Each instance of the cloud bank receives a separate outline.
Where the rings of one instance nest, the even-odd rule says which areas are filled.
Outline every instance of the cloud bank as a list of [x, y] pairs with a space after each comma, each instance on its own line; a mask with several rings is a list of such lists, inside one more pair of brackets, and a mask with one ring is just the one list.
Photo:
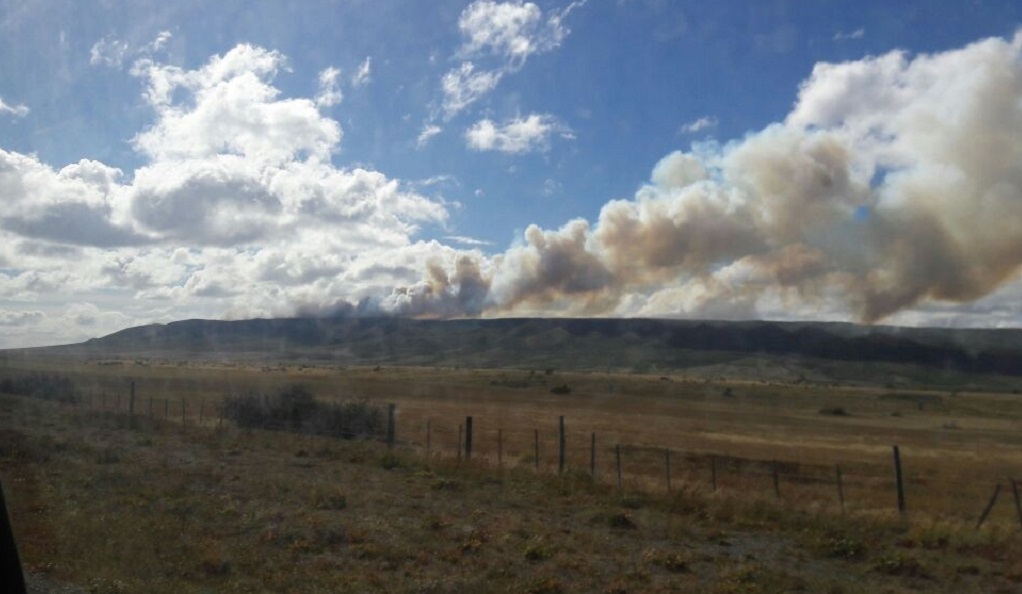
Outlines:
[[[130, 71], [143, 84], [143, 99], [152, 112], [154, 121], [130, 141], [145, 163], [130, 173], [91, 159], [56, 169], [29, 155], [0, 149], [0, 195], [5, 196], [5, 211], [0, 217], [0, 319], [45, 342], [80, 339], [130, 324], [199, 315], [236, 317], [293, 314], [302, 304], [344, 299], [359, 300], [416, 280], [428, 260], [454, 251], [447, 247], [413, 240], [422, 225], [443, 227], [448, 216], [446, 204], [418, 193], [413, 187], [365, 167], [337, 168], [330, 162], [344, 135], [339, 124], [319, 110], [339, 103], [338, 72], [328, 68], [319, 77], [320, 91], [315, 99], [283, 97], [273, 80], [288, 67], [283, 54], [244, 43], [192, 70], [168, 65], [146, 56], [135, 61]], [[102, 310], [87, 327], [62, 320], [71, 305], [58, 295], [71, 296], [81, 306], [123, 309], [123, 315]], [[7, 344], [20, 344], [18, 333], [8, 333]], [[72, 329], [59, 339], [61, 323]], [[34, 304], [51, 303], [49, 310]]]
[[[0, 221], [0, 323], [7, 346], [79, 340], [136, 324], [190, 317], [387, 314], [413, 316], [596, 315], [736, 318], [891, 320], [917, 324], [956, 314], [953, 304], [968, 302], [982, 324], [999, 323], [1000, 315], [1017, 316], [1022, 235], [1022, 32], [1010, 39], [990, 38], [951, 51], [913, 56], [899, 52], [837, 64], [818, 64], [801, 85], [789, 114], [782, 120], [727, 144], [704, 141], [662, 157], [633, 198], [606, 202], [595, 221], [574, 219], [553, 230], [529, 225], [519, 241], [501, 253], [484, 252], [470, 240], [445, 233], [462, 248], [416, 239], [423, 227], [445, 228], [449, 205], [377, 170], [331, 164], [344, 136], [339, 122], [321, 113], [335, 76], [325, 70], [318, 96], [310, 98], [284, 96], [273, 81], [288, 69], [283, 54], [243, 44], [190, 70], [142, 56], [131, 67], [154, 119], [130, 141], [144, 163], [130, 172], [87, 158], [57, 169], [30, 155], [0, 149], [0, 193], [7, 200]], [[474, 141], [495, 151], [534, 147], [542, 125], [492, 124]], [[500, 32], [467, 41], [473, 51], [530, 52], [513, 35]]]

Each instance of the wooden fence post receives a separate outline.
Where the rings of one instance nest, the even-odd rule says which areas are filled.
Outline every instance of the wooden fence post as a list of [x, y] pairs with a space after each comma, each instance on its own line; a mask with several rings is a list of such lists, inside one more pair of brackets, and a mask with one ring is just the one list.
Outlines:
[[165, 419], [169, 418], [169, 398], [164, 399], [165, 405]]
[[200, 400], [199, 426], [200, 427], [201, 427], [203, 423], [204, 413], [204, 398]]
[[844, 511], [845, 507], [845, 503], [843, 487], [843, 481], [842, 470], [840, 465], [836, 465], [836, 478], [838, 498], [842, 512]]
[[596, 434], [594, 431], [591, 435], [591, 453], [590, 466], [591, 476], [595, 478], [596, 474]]
[[222, 401], [221, 404], [218, 408], [218, 422], [217, 427], [218, 429], [222, 428], [223, 421], [224, 415], [225, 406]]
[[671, 470], [670, 449], [666, 447], [664, 451], [665, 455], [665, 468], [666, 480], [667, 492], [670, 493], [672, 489], [671, 488]]
[[559, 456], [558, 473], [563, 473], [565, 466], [566, 449], [565, 426], [565, 419], [563, 415], [559, 417]]
[[1014, 478], [1010, 479], [1012, 487], [1013, 493], [1014, 502], [1017, 516], [1022, 527], [1022, 500], [1020, 500], [1020, 495], [1017, 483]]
[[774, 487], [775, 497], [780, 498], [779, 481], [779, 466], [777, 461], [772, 461], [772, 467], [773, 485]]
[[537, 471], [539, 468], [539, 432], [537, 428], [534, 432], [534, 467]]
[[466, 416], [465, 425], [465, 459], [470, 460], [472, 455], [473, 427], [473, 416]]
[[151, 395], [148, 400], [148, 416], [151, 417], [153, 416], [153, 399]]
[[899, 446], [895, 445], [893, 447], [893, 457], [895, 469], [897, 494], [897, 499], [898, 511], [903, 514], [906, 508], [903, 481], [903, 475], [902, 471]]
[[394, 448], [396, 436], [395, 413], [396, 405], [391, 402], [388, 406], [387, 441], [387, 447], [390, 449]]
[[979, 529], [985, 521], [992, 510], [995, 504], [1001, 489], [1001, 485], [999, 482], [995, 488], [991, 497], [987, 505], [983, 511], [976, 525], [976, 529]]
[[502, 469], [503, 463], [503, 438], [502, 429], [498, 428], [497, 437], [497, 442], [498, 448], [497, 452], [498, 456], [498, 467]]
[[116, 405], [114, 410], [118, 412], [120, 412], [121, 402], [121, 395], [118, 390], [118, 392], [116, 396]]
[[616, 444], [615, 449], [616, 466], [617, 484], [619, 491], [622, 487], [622, 478], [621, 459], [621, 455], [620, 444]]
[[183, 431], [185, 427], [186, 407], [186, 403], [183, 398], [181, 401], [181, 427]]
[[130, 390], [129, 411], [131, 415], [134, 415], [135, 409], [135, 396], [136, 394], [135, 389], [136, 385], [134, 381], [131, 381], [130, 386]]
[[428, 459], [431, 454], [431, 420], [427, 419], [426, 424], [426, 453]]
[[716, 461], [716, 457], [711, 455], [710, 457], [711, 477], [711, 482], [712, 490], [714, 493], [717, 489], [717, 482]]

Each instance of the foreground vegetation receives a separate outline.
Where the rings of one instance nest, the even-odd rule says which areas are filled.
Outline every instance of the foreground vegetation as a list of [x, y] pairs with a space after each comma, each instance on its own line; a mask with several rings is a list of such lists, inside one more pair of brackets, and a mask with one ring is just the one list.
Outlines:
[[873, 512], [841, 512], [730, 490], [712, 493], [701, 483], [678, 483], [671, 494], [617, 489], [571, 469], [561, 476], [535, 472], [525, 464], [512, 468], [423, 456], [421, 450], [388, 450], [377, 441], [350, 441], [284, 432], [198, 426], [8, 394], [0, 398], [0, 468], [26, 564], [31, 572], [93, 592], [668, 592], [1014, 592], [1022, 588], [1022, 541], [1015, 526], [996, 522], [979, 530], [956, 520]]

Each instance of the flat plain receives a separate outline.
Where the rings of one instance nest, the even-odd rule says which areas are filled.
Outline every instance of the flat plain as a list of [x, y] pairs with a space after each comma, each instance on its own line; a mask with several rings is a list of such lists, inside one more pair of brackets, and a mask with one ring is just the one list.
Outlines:
[[[0, 378], [36, 373], [69, 377], [81, 396], [74, 406], [7, 394], [2, 401], [2, 474], [29, 569], [94, 592], [139, 591], [633, 592], [674, 591], [743, 592], [1022, 591], [1022, 530], [1010, 480], [1022, 465], [1022, 409], [1006, 378], [971, 384], [969, 391], [901, 382], [821, 382], [759, 366], [703, 369], [667, 375], [546, 369], [484, 369], [156, 360], [81, 360], [9, 356], [0, 367]], [[395, 404], [397, 445], [259, 430], [241, 430], [219, 419], [218, 405], [228, 393], [267, 393], [298, 382], [324, 401], [363, 399], [382, 408]], [[904, 473], [906, 511], [898, 513], [891, 446], [898, 444]], [[560, 417], [565, 425], [565, 469], [558, 471]], [[473, 420], [473, 459], [463, 450], [468, 416]], [[997, 488], [998, 498], [981, 528], [975, 526]]]

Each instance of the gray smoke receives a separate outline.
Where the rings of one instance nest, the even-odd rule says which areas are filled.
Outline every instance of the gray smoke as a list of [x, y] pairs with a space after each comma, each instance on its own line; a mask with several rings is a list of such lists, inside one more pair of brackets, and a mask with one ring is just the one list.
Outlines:
[[396, 290], [381, 308], [399, 314], [421, 316], [564, 314], [748, 317], [772, 310], [831, 312], [871, 323], [928, 300], [966, 302], [982, 297], [1017, 276], [1022, 259], [1022, 32], [1007, 40], [993, 37], [953, 51], [910, 58], [899, 52], [848, 63], [818, 65], [803, 85], [787, 119], [725, 146], [708, 143], [665, 156], [633, 199], [606, 203], [594, 225], [577, 219], [553, 231], [530, 225], [521, 244], [493, 257], [465, 255], [449, 271], [435, 263], [419, 285]]

